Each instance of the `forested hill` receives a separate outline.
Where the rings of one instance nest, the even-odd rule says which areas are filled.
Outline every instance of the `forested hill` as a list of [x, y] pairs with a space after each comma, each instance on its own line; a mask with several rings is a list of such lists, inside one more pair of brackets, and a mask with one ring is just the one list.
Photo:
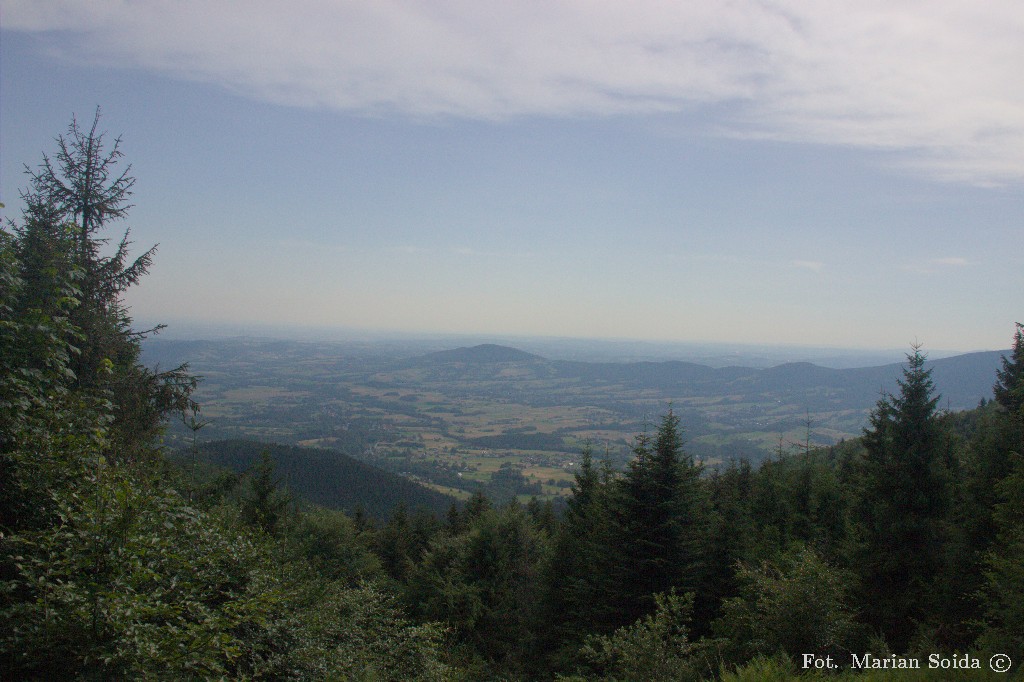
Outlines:
[[[765, 369], [742, 367], [715, 368], [695, 363], [678, 361], [606, 363], [550, 360], [509, 347], [489, 345], [433, 353], [394, 363], [392, 376], [430, 381], [468, 379], [479, 381], [541, 381], [553, 379], [573, 380], [588, 384], [600, 384], [668, 390], [679, 396], [775, 395], [783, 400], [818, 394], [823, 405], [853, 409], [870, 407], [885, 392], [894, 393], [904, 365], [900, 363], [853, 369], [833, 369], [805, 362], [788, 363]], [[970, 353], [926, 362], [926, 368], [931, 369], [937, 392], [942, 396], [942, 408], [967, 409], [976, 406], [982, 398], [991, 399], [993, 376], [1007, 350]]]
[[494, 344], [481, 344], [471, 347], [462, 347], [450, 350], [440, 351], [423, 356], [418, 360], [434, 363], [462, 362], [466, 363], [479, 364], [514, 362], [545, 362], [544, 358], [515, 348]]
[[[521, 448], [563, 453], [547, 464], [563, 472], [587, 439], [611, 445], [621, 463], [628, 459], [629, 444], [648, 416], [675, 405], [694, 455], [706, 460], [744, 456], [757, 460], [773, 451], [780, 438], [802, 443], [810, 421], [813, 442], [822, 446], [858, 436], [883, 392], [897, 393], [902, 364], [853, 369], [834, 369], [806, 363], [790, 363], [768, 368], [714, 367], [683, 361], [637, 362], [587, 362], [550, 359], [505, 346], [488, 345], [417, 354], [416, 348], [354, 342], [303, 342], [248, 338], [196, 341], [158, 340], [147, 341], [143, 361], [149, 367], [173, 367], [185, 361], [202, 380], [195, 395], [210, 423], [201, 436], [213, 440], [244, 438], [306, 446], [329, 447], [362, 458], [372, 444], [391, 444], [373, 452], [393, 464], [423, 455], [450, 469], [467, 470], [458, 456], [482, 456], [481, 448], [503, 447], [493, 437], [534, 432], [545, 434], [543, 448], [516, 437]], [[970, 409], [991, 398], [993, 380], [1002, 352], [983, 352], [929, 361], [941, 410]], [[171, 437], [188, 437], [179, 425], [172, 425]], [[414, 471], [406, 462], [397, 471]]]
[[[186, 361], [214, 382], [229, 366], [235, 380], [249, 374], [260, 375], [260, 366], [293, 364], [296, 369], [316, 362], [323, 373], [343, 373], [347, 378], [380, 381], [384, 373], [387, 383], [512, 382], [527, 390], [530, 382], [568, 381], [587, 386], [615, 386], [634, 389], [658, 389], [676, 396], [765, 396], [833, 409], [870, 409], [883, 392], [896, 392], [903, 363], [837, 370], [805, 362], [786, 363], [766, 369], [734, 366], [716, 368], [686, 361], [596, 362], [552, 360], [508, 346], [489, 344], [444, 350], [410, 358], [386, 358], [353, 354], [344, 344], [312, 343], [238, 338], [215, 341], [151, 340], [145, 346], [143, 359], [148, 365], [173, 366]], [[992, 397], [992, 376], [1009, 350], [969, 353], [927, 362], [944, 409], [968, 409]]]
[[276, 476], [284, 487], [310, 502], [329, 508], [342, 510], [352, 513], [361, 508], [366, 514], [379, 519], [387, 518], [401, 504], [411, 509], [422, 508], [442, 516], [456, 500], [452, 497], [427, 488], [401, 476], [360, 461], [334, 450], [290, 446], [243, 440], [226, 440], [206, 443], [201, 446], [201, 458], [210, 463], [242, 473], [253, 468], [260, 460], [263, 453], [267, 453], [273, 462]]

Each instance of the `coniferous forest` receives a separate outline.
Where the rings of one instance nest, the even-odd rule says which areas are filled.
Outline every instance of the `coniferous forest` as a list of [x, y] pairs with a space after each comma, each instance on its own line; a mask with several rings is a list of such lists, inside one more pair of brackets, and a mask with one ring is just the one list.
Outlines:
[[619, 472], [587, 448], [565, 508], [542, 502], [495, 504], [482, 492], [441, 512], [408, 505], [348, 513], [315, 505], [287, 490], [269, 454], [232, 452], [253, 462], [243, 474], [198, 463], [199, 440], [185, 456], [167, 457], [160, 436], [169, 420], [182, 420], [199, 434], [204, 416], [192, 397], [198, 381], [186, 365], [159, 372], [140, 363], [141, 343], [159, 329], [136, 329], [122, 296], [142, 281], [157, 254], [154, 248], [135, 255], [125, 227], [134, 181], [118, 143], [98, 130], [98, 117], [88, 128], [74, 121], [40, 165], [28, 168], [22, 214], [0, 230], [0, 677], [6, 679], [707, 680], [812, 679], [1005, 679], [1004, 662], [1019, 674], [1024, 646], [1024, 325], [1011, 330], [1013, 347], [993, 380], [993, 399], [968, 412], [943, 412], [920, 347], [911, 348], [898, 390], [878, 400], [862, 437], [828, 448], [806, 447], [754, 467], [742, 459], [711, 470], [689, 456], [678, 417], [669, 409], [649, 431], [636, 435], [629, 464]]

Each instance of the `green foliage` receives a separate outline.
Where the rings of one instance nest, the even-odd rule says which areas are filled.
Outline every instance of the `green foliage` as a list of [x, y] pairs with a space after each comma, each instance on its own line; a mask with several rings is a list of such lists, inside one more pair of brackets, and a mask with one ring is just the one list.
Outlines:
[[465, 566], [470, 549], [470, 536], [468, 532], [457, 536], [445, 535], [435, 540], [410, 577], [407, 593], [416, 611], [421, 617], [442, 621], [453, 627], [458, 635], [465, 637], [476, 631], [485, 609], [483, 601], [483, 587], [466, 570]]
[[964, 459], [965, 477], [964, 494], [966, 498], [962, 522], [974, 547], [979, 551], [984, 551], [993, 540], [996, 532], [993, 513], [998, 500], [997, 485], [1010, 474], [1013, 468], [1013, 452], [1024, 452], [1024, 433], [1006, 411], [998, 409], [998, 404], [994, 402], [975, 411], [976, 417]]
[[[352, 535], [352, 522], [327, 513], [299, 516], [281, 526], [288, 538], [279, 546], [261, 530], [249, 531], [238, 512], [227, 506], [208, 514], [195, 509], [161, 480], [159, 467], [106, 461], [98, 444], [64, 439], [48, 454], [36, 449], [12, 453], [23, 487], [47, 486], [32, 497], [45, 503], [30, 525], [22, 523], [3, 538], [0, 569], [0, 663], [14, 677], [52, 677], [63, 674], [104, 678], [266, 678], [441, 679], [449, 673], [441, 660], [442, 632], [430, 624], [416, 626], [404, 619], [393, 599], [359, 578], [376, 573], [376, 562]], [[31, 479], [21, 476], [23, 463], [31, 474], [45, 474]]]
[[[0, 452], [15, 448], [17, 439], [28, 433], [42, 434], [54, 429], [63, 429], [62, 418], [71, 416], [64, 405], [75, 401], [69, 394], [69, 385], [76, 379], [70, 364], [77, 349], [73, 344], [81, 338], [67, 317], [77, 305], [78, 290], [75, 285], [80, 273], [75, 267], [48, 262], [36, 265], [41, 269], [35, 272], [25, 263], [24, 240], [0, 227], [0, 362]], [[57, 232], [56, 239], [68, 242], [67, 230]]]
[[379, 558], [369, 549], [367, 541], [361, 537], [354, 521], [342, 512], [323, 509], [318, 509], [296, 515], [288, 520], [282, 534], [287, 545], [296, 556], [305, 560], [318, 575], [333, 581], [338, 581], [351, 586], [381, 578], [383, 574]]
[[980, 644], [989, 650], [1006, 652], [1018, 661], [1024, 654], [1024, 641], [1019, 634], [1024, 628], [1024, 602], [1019, 597], [1024, 586], [1024, 567], [1020, 558], [1024, 553], [1024, 539], [1021, 535], [1024, 477], [1021, 473], [1021, 455], [1024, 451], [1024, 419], [1018, 399], [1022, 387], [1021, 374], [1024, 363], [1024, 327], [1017, 323], [1012, 356], [1004, 359], [994, 388], [997, 400], [968, 414], [962, 422], [968, 446], [964, 470], [963, 500], [957, 510], [956, 525], [962, 539], [959, 560], [969, 565], [957, 577], [958, 588], [969, 591], [973, 598], [964, 619], [980, 627]]
[[554, 536], [550, 559], [544, 567], [546, 590], [544, 603], [547, 646], [562, 649], [555, 654], [556, 666], [564, 668], [573, 660], [587, 634], [610, 632], [611, 615], [607, 598], [612, 591], [610, 561], [615, 556], [607, 551], [613, 544], [608, 480], [604, 480], [593, 462], [591, 449], [585, 448], [582, 454], [580, 467], [575, 476], [573, 491], [560, 524]]
[[470, 498], [466, 503], [462, 515], [462, 523], [472, 523], [474, 522], [492, 509], [492, 504], [489, 498], [481, 491], [477, 491], [472, 494]]
[[615, 484], [611, 501], [613, 510], [613, 545], [604, 549], [612, 558], [610, 582], [614, 590], [610, 597], [616, 625], [631, 623], [653, 607], [653, 595], [674, 588], [693, 590], [699, 587], [703, 560], [699, 553], [707, 511], [707, 501], [700, 480], [701, 469], [683, 450], [678, 417], [671, 412], [663, 417], [653, 442], [644, 435], [637, 438], [634, 448], [634, 456], [624, 476]]
[[361, 508], [365, 514], [379, 520], [387, 518], [403, 503], [410, 509], [422, 507], [440, 515], [445, 513], [453, 501], [452, 497], [434, 491], [398, 475], [357, 460], [341, 451], [241, 440], [201, 442], [199, 460], [204, 463], [226, 468], [239, 473], [256, 469], [263, 452], [268, 453], [278, 475], [287, 482], [289, 490], [311, 503], [352, 513]]
[[[46, 266], [42, 272], [32, 272], [22, 259], [22, 239], [0, 228], [0, 276], [9, 287], [0, 288], [0, 467], [0, 533], [54, 523], [49, 496], [50, 490], [80, 476], [79, 460], [72, 455], [80, 449], [104, 445], [111, 418], [107, 402], [74, 389], [75, 374], [70, 368], [80, 334], [66, 317], [77, 304], [75, 282], [77, 270]], [[27, 277], [54, 297], [38, 299], [26, 285]]]
[[399, 581], [405, 581], [416, 560], [418, 560], [425, 547], [416, 545], [413, 535], [411, 521], [407, 510], [404, 504], [400, 504], [385, 524], [376, 534], [374, 540], [375, 549], [387, 574]]
[[1024, 324], [1017, 323], [1014, 338], [1014, 342], [1010, 358], [1002, 357], [1002, 368], [997, 371], [997, 381], [994, 387], [995, 398], [1009, 413], [1019, 419], [1024, 420]]
[[[758, 657], [733, 671], [724, 671], [720, 678], [721, 682], [787, 682], [797, 677], [798, 673], [795, 664], [787, 656], [776, 656], [774, 657]], [[800, 679], [817, 679], [817, 675], [805, 673]]]
[[615, 681], [644, 680], [684, 681], [699, 680], [706, 667], [698, 654], [704, 648], [689, 641], [688, 625], [693, 605], [693, 594], [679, 595], [674, 592], [654, 595], [655, 610], [631, 625], [623, 627], [608, 635], [590, 637], [581, 651], [580, 657], [586, 670], [586, 679]]
[[981, 641], [990, 650], [1007, 654], [1015, 661], [1024, 660], [1024, 457], [1017, 454], [1012, 472], [996, 486], [1000, 500], [995, 509], [995, 520], [997, 531], [996, 542], [986, 557], [985, 584], [984, 592], [986, 605], [985, 612], [987, 627]]
[[459, 638], [496, 670], [515, 671], [536, 664], [536, 638], [541, 591], [540, 572], [547, 551], [547, 539], [517, 503], [495, 510], [484, 511], [472, 521], [467, 531], [457, 536], [444, 535], [433, 541], [409, 578], [408, 596], [421, 617], [442, 622], [452, 627]]
[[278, 487], [279, 483], [274, 476], [274, 464], [267, 451], [264, 451], [258, 464], [256, 464], [248, 479], [248, 489], [242, 498], [240, 506], [241, 517], [244, 523], [273, 535], [291, 503], [290, 497]]
[[526, 510], [536, 528], [550, 536], [557, 530], [558, 522], [553, 503], [549, 500], [542, 502], [535, 497], [531, 497], [526, 506]]
[[924, 369], [925, 356], [915, 347], [900, 383], [900, 395], [882, 397], [870, 418], [871, 427], [863, 438], [866, 451], [856, 513], [860, 542], [856, 563], [860, 574], [866, 621], [878, 629], [896, 651], [905, 651], [916, 629], [936, 602], [936, 581], [943, 569], [944, 547], [948, 534], [946, 523], [952, 501], [950, 478], [941, 428], [936, 412], [938, 397], [934, 397], [930, 371]]
[[258, 571], [259, 548], [249, 538], [227, 530], [184, 505], [178, 496], [86, 449], [79, 467], [85, 474], [50, 491], [50, 507], [56, 522], [39, 528], [13, 533], [4, 544], [3, 562], [14, 574], [4, 584], [4, 653], [15, 669], [48, 677], [69, 669], [97, 675], [154, 675], [161, 671], [176, 671], [180, 675], [224, 675], [234, 670], [244, 644], [235, 633], [241, 626], [262, 620], [279, 596]]
[[283, 650], [285, 665], [267, 678], [373, 680], [402, 682], [406, 680], [439, 681], [457, 679], [456, 671], [444, 662], [445, 631], [433, 624], [415, 625], [405, 617], [394, 596], [370, 583], [363, 583], [355, 588], [344, 588], [335, 582], [319, 588], [314, 581], [304, 582], [305, 598], [297, 602], [306, 608], [294, 611], [290, 619], [279, 628], [280, 635], [295, 646]]
[[807, 653], [814, 653], [820, 656], [844, 657], [856, 650], [859, 634], [847, 593], [848, 577], [828, 564], [812, 549], [801, 549], [784, 555], [776, 562], [765, 561], [756, 566], [740, 565], [737, 578], [740, 584], [740, 595], [725, 601], [722, 616], [716, 625], [716, 634], [730, 641], [731, 659], [739, 663], [760, 656], [787, 655], [794, 660]]
[[182, 370], [158, 375], [137, 365], [139, 333], [133, 332], [118, 295], [145, 273], [151, 252], [127, 265], [127, 237], [110, 257], [99, 255], [103, 240], [95, 236], [108, 218], [123, 217], [132, 182], [127, 174], [109, 175], [121, 153], [102, 154], [102, 136], [81, 131], [73, 122], [69, 139], [59, 138], [58, 173], [46, 158], [26, 199], [25, 223], [11, 231], [0, 229], [0, 643], [0, 675], [7, 679], [306, 679], [441, 680], [453, 676], [442, 660], [443, 632], [435, 625], [409, 623], [392, 597], [359, 578], [377, 573], [376, 562], [355, 536], [351, 522], [327, 514], [288, 516], [268, 462], [257, 471], [239, 509], [224, 495], [206, 512], [190, 504], [175, 488], [153, 440], [168, 411], [186, 406], [194, 380]]
[[[153, 440], [168, 414], [196, 407], [189, 397], [198, 383], [184, 365], [165, 372], [155, 372], [139, 364], [140, 342], [148, 332], [135, 332], [121, 296], [144, 276], [152, 262], [153, 248], [132, 260], [127, 230], [110, 256], [106, 255], [108, 240], [101, 235], [110, 221], [126, 218], [135, 179], [129, 175], [130, 167], [118, 170], [122, 155], [119, 138], [107, 152], [103, 133], [98, 132], [99, 110], [88, 132], [73, 119], [66, 136], [58, 136], [55, 163], [46, 156], [36, 172], [26, 168], [31, 186], [20, 194], [25, 204], [21, 224], [14, 226], [21, 279], [26, 287], [15, 313], [27, 323], [40, 314], [49, 322], [48, 333], [59, 335], [70, 351], [65, 362], [65, 385], [93, 398], [107, 401], [115, 418], [108, 427], [109, 454], [135, 452]], [[25, 345], [35, 353], [48, 345]], [[22, 369], [40, 369], [29, 364], [21, 362]]]
[[746, 460], [738, 463], [733, 462], [722, 471], [715, 471], [707, 480], [711, 510], [708, 519], [707, 541], [702, 550], [705, 566], [705, 579], [702, 585], [702, 602], [712, 607], [706, 612], [701, 614], [701, 621], [710, 622], [716, 615], [722, 599], [736, 594], [738, 589], [735, 573], [740, 562], [752, 558], [755, 535], [754, 528], [753, 487], [756, 479], [754, 471]]

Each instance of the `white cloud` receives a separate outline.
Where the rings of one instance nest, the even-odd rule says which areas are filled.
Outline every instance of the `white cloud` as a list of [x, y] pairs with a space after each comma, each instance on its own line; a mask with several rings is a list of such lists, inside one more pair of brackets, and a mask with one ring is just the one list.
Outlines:
[[926, 261], [919, 261], [906, 264], [902, 269], [908, 272], [919, 274], [933, 274], [944, 268], [959, 268], [971, 265], [973, 263], [962, 257], [944, 257], [940, 258], [933, 258]]
[[820, 2], [816, 0], [746, 0], [680, 3], [667, 0], [506, 2], [415, 0], [249, 0], [244, 4], [229, 0], [6, 0], [4, 17], [7, 30], [63, 31], [58, 42], [69, 56], [153, 70], [174, 77], [214, 83], [250, 96], [284, 104], [419, 116], [444, 115], [490, 119], [532, 115], [566, 116], [683, 111], [714, 104], [715, 126], [725, 134], [901, 151], [902, 161], [932, 175], [979, 184], [1024, 181], [1024, 81], [1017, 72], [1024, 61], [1024, 5], [1017, 0], [859, 0], [855, 2]]
[[817, 261], [795, 260], [791, 263], [794, 267], [806, 269], [816, 272], [821, 272], [823, 269], [825, 264]]

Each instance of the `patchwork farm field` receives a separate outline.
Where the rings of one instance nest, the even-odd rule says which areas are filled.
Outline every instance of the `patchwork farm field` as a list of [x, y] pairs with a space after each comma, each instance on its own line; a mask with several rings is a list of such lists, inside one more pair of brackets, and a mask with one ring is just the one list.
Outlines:
[[[583, 448], [619, 467], [630, 458], [631, 443], [670, 408], [681, 417], [689, 454], [711, 466], [732, 459], [745, 458], [756, 461], [781, 450], [828, 445], [859, 434], [882, 389], [895, 385], [899, 364], [863, 370], [830, 370], [801, 362], [763, 370], [736, 367], [714, 368], [682, 362], [602, 363], [554, 361], [502, 346], [480, 346], [407, 357], [375, 347], [231, 338], [224, 341], [150, 343], [146, 361], [164, 367], [186, 361], [203, 380], [196, 395], [208, 424], [201, 432], [201, 439], [243, 438], [337, 450], [400, 473], [440, 491], [462, 496], [482, 488], [495, 495], [548, 498], [567, 495]], [[968, 404], [982, 388], [965, 387], [960, 370], [953, 397]], [[167, 438], [172, 447], [192, 435], [180, 424], [170, 429]], [[989, 377], [998, 357], [978, 359], [979, 375]], [[948, 372], [944, 360], [937, 363], [937, 384]]]

